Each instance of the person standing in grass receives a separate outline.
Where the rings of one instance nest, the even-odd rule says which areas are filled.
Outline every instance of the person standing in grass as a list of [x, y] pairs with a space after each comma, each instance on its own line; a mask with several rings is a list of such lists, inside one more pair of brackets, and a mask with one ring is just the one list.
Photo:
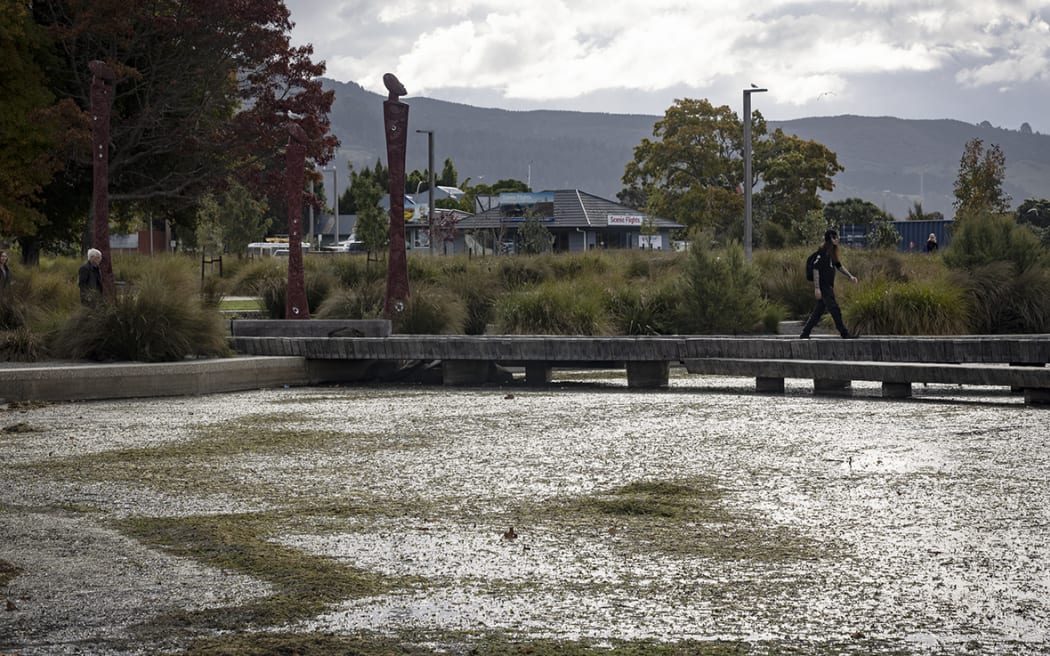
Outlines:
[[830, 313], [842, 338], [847, 339], [852, 337], [843, 321], [840, 308], [835, 297], [834, 284], [836, 269], [849, 277], [852, 282], [857, 283], [857, 278], [842, 265], [839, 255], [840, 250], [838, 233], [833, 229], [825, 232], [823, 245], [807, 260], [807, 266], [811, 266], [816, 304], [800, 335], [804, 339], [809, 338], [812, 330], [820, 320], [825, 312]]
[[938, 244], [937, 239], [935, 233], [930, 233], [928, 240], [926, 244], [925, 249], [926, 253], [931, 254], [935, 253], [938, 249]]
[[9, 253], [5, 250], [0, 250], [0, 289], [7, 289], [11, 284], [11, 272], [8, 264], [9, 258]]
[[103, 292], [102, 277], [100, 266], [102, 255], [98, 249], [91, 248], [87, 252], [87, 261], [80, 267], [78, 275], [81, 303], [87, 306], [95, 305], [101, 300]]

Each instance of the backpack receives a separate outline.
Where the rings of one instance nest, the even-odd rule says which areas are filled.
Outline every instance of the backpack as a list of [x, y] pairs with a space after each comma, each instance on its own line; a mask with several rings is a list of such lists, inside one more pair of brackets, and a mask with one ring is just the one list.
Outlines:
[[819, 249], [809, 256], [806, 261], [806, 267], [805, 272], [807, 281], [813, 281], [814, 277], [814, 271], [820, 258], [821, 253]]

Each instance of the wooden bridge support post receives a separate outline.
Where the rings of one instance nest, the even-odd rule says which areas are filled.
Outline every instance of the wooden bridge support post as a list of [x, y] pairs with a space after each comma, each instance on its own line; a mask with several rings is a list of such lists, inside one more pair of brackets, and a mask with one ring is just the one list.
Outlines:
[[1050, 405], [1050, 389], [1044, 388], [1025, 388], [1024, 393], [1024, 400], [1026, 405]]
[[526, 385], [540, 387], [548, 385], [552, 382], [552, 368], [548, 363], [538, 362], [528, 362], [525, 366], [525, 381]]
[[626, 366], [628, 388], [640, 388], [651, 389], [669, 387], [669, 362], [627, 361]]
[[781, 394], [785, 393], [785, 379], [781, 377], [756, 377], [756, 391], [760, 393]]
[[892, 398], [896, 399], [909, 398], [912, 396], [912, 384], [909, 382], [896, 382], [884, 381], [882, 384], [882, 398]]
[[847, 395], [851, 394], [851, 380], [834, 379], [814, 378], [814, 394], [841, 395]]
[[486, 360], [442, 360], [442, 368], [443, 384], [447, 386], [474, 385], [482, 385], [487, 382], [490, 368], [490, 362]]

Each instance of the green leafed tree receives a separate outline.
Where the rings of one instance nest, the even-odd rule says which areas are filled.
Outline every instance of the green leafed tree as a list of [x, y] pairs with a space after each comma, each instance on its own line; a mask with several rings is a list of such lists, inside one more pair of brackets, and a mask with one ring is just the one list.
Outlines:
[[[763, 221], [770, 221], [789, 231], [794, 221], [812, 211], [819, 210], [824, 206], [818, 192], [833, 190], [833, 176], [845, 169], [838, 163], [836, 155], [825, 146], [813, 140], [804, 140], [792, 135], [788, 135], [778, 128], [770, 137], [759, 142], [755, 149], [756, 168], [763, 183], [755, 202], [758, 207], [765, 208]], [[802, 243], [804, 235], [792, 234], [789, 243]]]
[[66, 135], [86, 129], [87, 123], [72, 103], [56, 104], [55, 97], [48, 88], [44, 67], [48, 42], [45, 31], [33, 22], [27, 2], [7, 1], [0, 4], [0, 232], [16, 235], [37, 235], [39, 226], [47, 221], [40, 205], [41, 196], [56, 171], [61, 168]]
[[653, 215], [671, 219], [690, 227], [708, 230], [722, 243], [742, 234], [743, 184], [760, 188], [755, 198], [756, 222], [770, 221], [776, 224], [781, 239], [795, 242], [800, 238], [791, 234], [791, 224], [811, 211], [823, 207], [818, 192], [832, 189], [832, 177], [842, 169], [833, 153], [817, 142], [803, 140], [778, 130], [769, 136], [764, 118], [756, 110], [751, 117], [753, 160], [752, 181], [743, 181], [743, 123], [729, 106], [714, 107], [708, 100], [679, 99], [654, 126], [653, 139], [646, 138], [635, 148], [633, 160], [627, 164], [622, 180], [625, 186], [618, 196], [621, 201]]
[[1003, 190], [1006, 167], [1005, 156], [999, 146], [994, 144], [985, 149], [983, 141], [977, 137], [966, 143], [963, 154], [960, 160], [959, 171], [954, 187], [956, 218], [961, 219], [983, 212], [1005, 213], [1009, 211], [1010, 196]]
[[377, 256], [384, 251], [389, 243], [389, 223], [384, 210], [378, 205], [384, 194], [383, 190], [373, 176], [366, 176], [362, 175], [357, 178], [352, 188], [356, 208], [357, 220], [354, 231], [356, 238], [364, 243], [370, 257]]
[[[215, 189], [222, 188], [231, 174], [257, 197], [267, 197], [277, 217], [285, 217], [283, 148], [289, 140], [288, 124], [291, 119], [307, 134], [307, 157], [322, 164], [330, 158], [337, 141], [329, 132], [328, 112], [335, 94], [320, 85], [325, 66], [313, 63], [311, 46], [293, 47], [290, 42], [291, 19], [283, 0], [223, 3], [206, 0], [164, 0], [131, 3], [120, 0], [36, 0], [30, 3], [33, 19], [49, 38], [48, 54], [42, 58], [49, 90], [55, 97], [73, 102], [86, 115], [89, 110], [91, 80], [87, 62], [103, 59], [115, 72], [109, 165], [110, 198], [115, 219], [133, 219], [146, 213], [178, 222], [194, 221], [196, 202]], [[63, 215], [56, 211], [71, 194], [90, 195], [91, 164], [90, 149], [85, 146], [77, 159], [68, 160], [59, 176], [64, 185], [47, 187], [43, 205], [47, 224], [85, 224], [86, 214]], [[90, 134], [89, 121], [84, 121], [84, 133]]]
[[225, 191], [214, 193], [203, 198], [198, 207], [196, 232], [198, 245], [218, 253], [232, 253], [240, 257], [246, 253], [248, 244], [263, 239], [273, 220], [267, 215], [268, 209], [266, 202], [253, 198], [250, 191], [242, 185], [234, 182]]
[[[742, 213], [743, 202], [738, 190], [742, 177], [742, 126], [736, 114], [727, 106], [714, 107], [708, 100], [679, 99], [654, 126], [652, 139], [646, 138], [635, 148], [633, 160], [627, 164], [622, 180], [626, 188], [617, 196], [624, 202], [644, 210], [651, 215], [671, 219], [692, 228], [710, 229], [717, 234], [724, 233], [726, 226]], [[753, 133], [758, 138], [766, 133], [765, 122], [756, 111]]]
[[554, 241], [553, 235], [543, 224], [539, 216], [531, 215], [526, 216], [524, 222], [518, 232], [517, 239], [517, 247], [522, 254], [537, 254], [549, 252], [552, 248]]

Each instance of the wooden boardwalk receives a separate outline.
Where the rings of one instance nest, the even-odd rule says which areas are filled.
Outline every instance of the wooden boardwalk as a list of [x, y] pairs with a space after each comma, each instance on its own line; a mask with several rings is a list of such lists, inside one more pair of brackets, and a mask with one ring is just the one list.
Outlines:
[[[882, 380], [885, 397], [910, 397], [912, 383], [945, 383], [1004, 386], [1024, 391], [1027, 403], [1050, 405], [1050, 335], [927, 337], [871, 337], [847, 340], [822, 336], [807, 340], [785, 337], [679, 336], [639, 337], [529, 336], [503, 335], [469, 336], [400, 335], [345, 337], [346, 327], [332, 330], [335, 321], [324, 327], [306, 322], [271, 322], [265, 331], [236, 323], [231, 328], [231, 345], [245, 355], [298, 356], [317, 362], [328, 361], [329, 371], [339, 371], [339, 363], [440, 361], [446, 385], [485, 383], [493, 364], [525, 367], [527, 384], [541, 385], [551, 382], [551, 369], [588, 366], [626, 369], [630, 388], [666, 388], [670, 364], [683, 364], [690, 373], [755, 377], [758, 390], [772, 392], [783, 391], [785, 378], [813, 378], [815, 392], [841, 390], [852, 380]], [[272, 334], [294, 329], [294, 337]]]

